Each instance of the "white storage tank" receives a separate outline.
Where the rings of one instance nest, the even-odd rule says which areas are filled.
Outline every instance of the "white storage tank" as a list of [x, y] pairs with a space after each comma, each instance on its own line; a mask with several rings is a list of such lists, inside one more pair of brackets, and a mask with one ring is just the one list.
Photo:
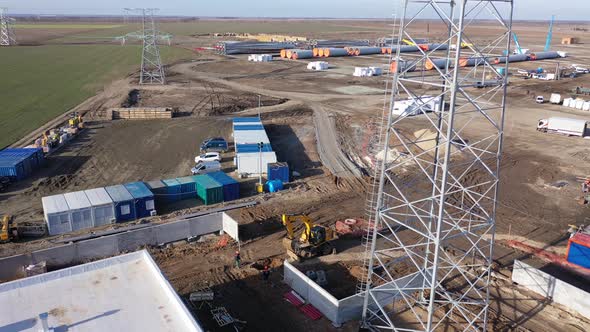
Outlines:
[[94, 222], [94, 227], [108, 224], [115, 223], [115, 209], [113, 201], [107, 192], [104, 188], [96, 188], [94, 189], [86, 190], [85, 193], [92, 207], [92, 218]]
[[576, 99], [572, 99], [569, 104], [570, 109], [571, 108], [575, 108], [576, 106], [577, 99], [576, 101]]
[[585, 101], [581, 99], [577, 99], [575, 104], [575, 108], [579, 110], [582, 110], [583, 106], [583, 105]]
[[587, 102], [584, 102], [582, 109], [584, 111], [590, 111], [590, 101], [585, 101]]
[[92, 228], [94, 224], [92, 217], [92, 206], [86, 195], [83, 190], [78, 192], [66, 193], [64, 196], [68, 205], [70, 209], [72, 231], [75, 231], [88, 228]]
[[45, 197], [42, 198], [42, 204], [44, 212], [45, 222], [46, 220], [49, 235], [54, 235], [66, 233], [72, 231], [69, 207], [63, 194]]
[[563, 106], [565, 107], [569, 107], [570, 104], [573, 99], [571, 98], [565, 98], [563, 101]]

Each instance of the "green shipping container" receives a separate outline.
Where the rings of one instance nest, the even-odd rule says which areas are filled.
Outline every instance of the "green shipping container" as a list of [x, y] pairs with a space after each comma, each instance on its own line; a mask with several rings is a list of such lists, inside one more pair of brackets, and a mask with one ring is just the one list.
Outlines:
[[223, 202], [223, 185], [214, 180], [210, 177], [206, 175], [197, 175], [192, 177], [195, 179], [197, 193], [198, 197], [205, 203], [203, 204], [209, 205]]

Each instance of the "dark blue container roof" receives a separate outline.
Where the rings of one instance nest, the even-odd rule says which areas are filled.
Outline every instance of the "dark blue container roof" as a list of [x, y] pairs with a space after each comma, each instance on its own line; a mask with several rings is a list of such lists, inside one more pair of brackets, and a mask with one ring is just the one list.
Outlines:
[[234, 123], [245, 122], [261, 122], [261, 119], [258, 117], [237, 117], [233, 118], [233, 120]]
[[[259, 152], [258, 144], [237, 144], [236, 147], [236, 152], [241, 153], [255, 152]], [[262, 152], [272, 152], [272, 148], [270, 144], [264, 144], [262, 148]]]
[[0, 151], [0, 162], [4, 165], [14, 165], [42, 151], [42, 149], [38, 148], [8, 148]]
[[226, 174], [227, 173], [221, 172], [214, 172], [206, 174], [214, 180], [222, 185], [226, 185], [235, 184], [239, 182], [237, 181]]
[[125, 187], [133, 197], [133, 198], [137, 199], [144, 198], [153, 197], [153, 194], [146, 185], [142, 182], [132, 182], [134, 183], [129, 183], [124, 185]]
[[235, 124], [234, 126], [234, 130], [238, 131], [251, 130], [264, 130], [264, 126], [261, 124], [251, 124], [245, 125]]
[[114, 202], [123, 202], [133, 200], [133, 197], [129, 192], [124, 185], [117, 185], [113, 186], [105, 187], [105, 189], [111, 198]]

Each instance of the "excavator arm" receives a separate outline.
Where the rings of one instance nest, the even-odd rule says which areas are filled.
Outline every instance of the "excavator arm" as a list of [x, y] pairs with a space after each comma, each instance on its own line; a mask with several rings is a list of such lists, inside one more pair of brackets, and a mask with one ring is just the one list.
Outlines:
[[302, 234], [300, 239], [302, 243], [308, 241], [311, 232], [312, 222], [310, 218], [306, 216], [302, 215], [290, 215], [282, 214], [282, 224], [286, 227], [287, 231], [287, 238], [292, 239], [295, 237], [294, 226], [294, 222], [302, 222], [305, 226], [305, 230]]

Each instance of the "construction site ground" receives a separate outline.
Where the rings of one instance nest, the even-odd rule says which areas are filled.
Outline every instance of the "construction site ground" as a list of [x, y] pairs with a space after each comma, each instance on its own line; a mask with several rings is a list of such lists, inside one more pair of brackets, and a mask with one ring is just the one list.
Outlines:
[[[20, 221], [44, 223], [40, 197], [122, 183], [188, 176], [200, 143], [205, 137], [222, 136], [231, 140], [231, 117], [260, 114], [278, 159], [289, 163], [299, 175], [281, 193], [256, 195], [254, 188], [257, 179], [242, 180], [242, 200], [257, 200], [258, 206], [228, 212], [240, 223], [242, 267], [234, 267], [234, 253], [239, 244], [230, 241], [226, 246], [219, 236], [207, 237], [198, 242], [174, 244], [165, 248], [150, 248], [151, 253], [178, 293], [184, 297], [206, 285], [216, 292], [212, 306], [224, 306], [236, 318], [246, 322], [247, 331], [356, 331], [359, 323], [349, 323], [337, 329], [326, 318], [313, 322], [281, 297], [290, 289], [282, 282], [282, 263], [287, 257], [281, 242], [286, 233], [280, 221], [281, 213], [306, 214], [319, 224], [332, 225], [338, 220], [363, 217], [369, 171], [364, 146], [368, 136], [374, 135], [369, 124], [382, 115], [386, 77], [357, 78], [352, 76], [354, 66], [386, 64], [388, 55], [328, 59], [334, 68], [324, 72], [312, 72], [305, 69], [308, 60], [294, 61], [278, 60], [271, 63], [249, 63], [244, 56], [225, 57], [202, 51], [196, 60], [171, 64], [167, 69], [169, 83], [165, 86], [137, 86], [135, 75], [116, 81], [77, 108], [87, 114], [87, 129], [63, 149], [48, 157], [46, 166], [31, 178], [14, 185], [0, 193], [0, 210]], [[536, 131], [537, 119], [553, 116], [587, 119], [587, 112], [534, 102], [535, 95], [569, 91], [576, 86], [590, 86], [590, 75], [572, 79], [550, 82], [511, 78], [505, 130], [494, 258], [497, 263], [493, 282], [490, 331], [590, 331], [589, 320], [511, 284], [510, 275], [514, 258], [539, 266], [543, 263], [504, 244], [507, 239], [514, 239], [559, 253], [565, 253], [568, 224], [586, 224], [590, 209], [577, 203], [581, 193], [578, 178], [590, 175], [590, 140], [545, 134]], [[354, 294], [364, 251], [359, 238], [337, 240], [337, 254], [305, 262], [302, 268], [322, 268], [328, 272], [331, 290], [339, 298]], [[136, 105], [144, 107], [174, 107], [180, 115], [171, 120], [113, 121], [104, 118], [107, 108], [121, 106], [132, 90], [138, 90], [139, 100]], [[14, 255], [57, 245], [58, 236], [0, 244], [0, 256]], [[165, 222], [183, 213], [209, 209], [194, 200], [165, 207], [151, 222]], [[193, 308], [208, 330], [228, 330], [216, 327], [207, 304]], [[590, 46], [578, 45], [567, 49], [575, 55], [569, 62], [590, 60]], [[525, 32], [523, 40], [538, 40], [546, 26], [535, 26]], [[266, 259], [272, 264], [270, 282], [262, 281], [261, 270]], [[226, 154], [223, 160], [224, 171], [233, 172], [232, 154]], [[533, 68], [540, 65], [552, 68], [556, 63], [545, 61], [523, 65]], [[257, 108], [259, 94], [263, 108]]]

